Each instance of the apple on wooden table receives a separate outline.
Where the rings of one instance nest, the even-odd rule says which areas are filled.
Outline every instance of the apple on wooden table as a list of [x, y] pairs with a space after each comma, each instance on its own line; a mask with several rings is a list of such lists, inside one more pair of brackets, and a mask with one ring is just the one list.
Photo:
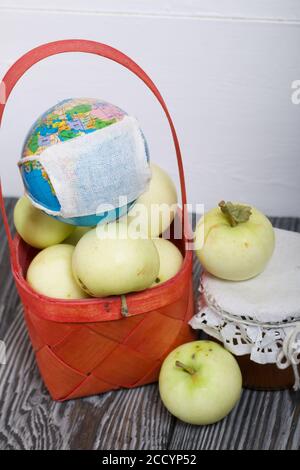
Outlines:
[[241, 394], [242, 380], [241, 371], [234, 356], [214, 341], [203, 341], [190, 342], [180, 346], [171, 352], [164, 361], [159, 375], [159, 390], [162, 401], [166, 407], [174, 416], [187, 423], [199, 425], [205, 425], [214, 423], [224, 418], [231, 411], [238, 401]]

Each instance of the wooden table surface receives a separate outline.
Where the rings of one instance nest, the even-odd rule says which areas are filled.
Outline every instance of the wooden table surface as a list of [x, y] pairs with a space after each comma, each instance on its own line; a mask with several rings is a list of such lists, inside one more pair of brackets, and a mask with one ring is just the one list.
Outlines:
[[[1, 277], [0, 300], [0, 339], [5, 341], [7, 349], [7, 364], [0, 366], [0, 449], [142, 449], [151, 450], [240, 449], [300, 449], [300, 394], [288, 391], [278, 392], [257, 392], [245, 390], [238, 405], [228, 417], [216, 425], [200, 427], [185, 424], [172, 417], [163, 406], [159, 397], [157, 384], [152, 384], [132, 390], [123, 390], [110, 392], [97, 396], [60, 403], [51, 400], [42, 382], [37, 368], [22, 314], [22, 309], [11, 274], [6, 240], [2, 223], [0, 223], [0, 269]], [[275, 218], [272, 223], [276, 226], [300, 232], [300, 219], [282, 218]], [[194, 284], [196, 293], [200, 268], [195, 260], [194, 271]], [[8, 197], [6, 204], [10, 221], [15, 200]]]

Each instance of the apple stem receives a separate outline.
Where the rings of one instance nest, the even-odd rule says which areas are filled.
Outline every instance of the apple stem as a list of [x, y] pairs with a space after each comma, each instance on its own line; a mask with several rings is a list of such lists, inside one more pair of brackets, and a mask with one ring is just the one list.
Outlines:
[[243, 223], [248, 221], [252, 213], [251, 211], [251, 207], [246, 205], [234, 204], [230, 202], [227, 202], [227, 204], [224, 200], [219, 203], [219, 206], [222, 212], [227, 218], [231, 226], [234, 227], [238, 225], [239, 223]]
[[191, 375], [194, 375], [196, 371], [195, 370], [193, 367], [188, 366], [177, 360], [175, 364], [176, 366], [176, 367], [180, 368]]

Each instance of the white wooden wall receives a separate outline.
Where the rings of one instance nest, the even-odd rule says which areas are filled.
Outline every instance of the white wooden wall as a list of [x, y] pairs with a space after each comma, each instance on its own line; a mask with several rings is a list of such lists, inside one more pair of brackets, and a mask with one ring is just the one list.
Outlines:
[[[33, 47], [48, 41], [67, 38], [86, 38], [110, 44], [128, 54], [144, 68], [157, 84], [170, 108], [181, 142], [186, 172], [189, 201], [193, 203], [205, 203], [207, 208], [215, 205], [221, 199], [241, 200], [256, 205], [269, 214], [300, 216], [300, 101], [299, 97], [300, 81], [300, 2], [296, 0], [112, 0], [108, 1], [98, 0], [0, 0], [0, 76], [22, 54]], [[16, 165], [27, 130], [38, 115], [60, 99], [75, 96], [87, 96], [105, 98], [138, 117], [150, 146], [152, 159], [169, 170], [173, 177], [177, 177], [173, 150], [167, 126], [159, 106], [142, 84], [133, 76], [115, 64], [91, 55], [64, 54], [39, 63], [22, 79], [10, 97], [0, 134], [1, 172], [7, 196], [21, 194], [21, 182]]]

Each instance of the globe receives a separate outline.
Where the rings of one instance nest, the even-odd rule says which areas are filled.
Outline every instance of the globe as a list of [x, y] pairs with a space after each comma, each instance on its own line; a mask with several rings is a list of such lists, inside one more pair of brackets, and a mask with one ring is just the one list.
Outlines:
[[[24, 186], [33, 203], [49, 214], [49, 212], [59, 212], [61, 207], [50, 179], [42, 165], [42, 157], [41, 162], [32, 158], [39, 155], [48, 147], [97, 131], [113, 124], [123, 119], [127, 114], [118, 107], [110, 103], [96, 99], [84, 98], [71, 98], [60, 102], [45, 112], [32, 126], [25, 140], [19, 165]], [[125, 215], [129, 211], [135, 200], [115, 209], [101, 213], [68, 218], [57, 215], [52, 216], [68, 224], [80, 226], [94, 226], [102, 222], [108, 223]], [[149, 154], [146, 140], [144, 139], [146, 155], [149, 162]], [[30, 161], [23, 161], [27, 157], [31, 157]]]

